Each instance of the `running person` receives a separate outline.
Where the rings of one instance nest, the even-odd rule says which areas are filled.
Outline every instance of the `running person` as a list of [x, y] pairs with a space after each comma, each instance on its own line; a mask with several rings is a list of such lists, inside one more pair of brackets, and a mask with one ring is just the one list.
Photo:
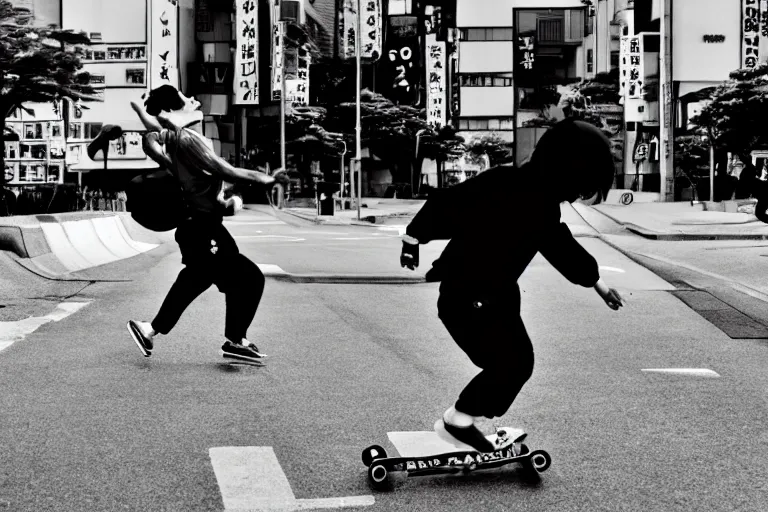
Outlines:
[[136, 103], [130, 103], [149, 132], [144, 137], [144, 151], [155, 161], [172, 172], [179, 181], [186, 209], [175, 234], [184, 266], [152, 322], [129, 320], [128, 330], [144, 356], [149, 357], [154, 347], [154, 339], [157, 334], [169, 334], [187, 307], [214, 283], [226, 299], [225, 340], [222, 347], [223, 357], [254, 362], [261, 362], [267, 356], [247, 340], [247, 331], [255, 315], [264, 290], [265, 278], [257, 265], [240, 253], [235, 241], [223, 224], [223, 218], [242, 208], [242, 200], [237, 194], [225, 199], [226, 182], [254, 183], [269, 187], [275, 183], [275, 178], [257, 171], [235, 168], [215, 154], [209, 142], [190, 128], [202, 119], [199, 102], [185, 96], [172, 86], [165, 85], [150, 92], [143, 107]]

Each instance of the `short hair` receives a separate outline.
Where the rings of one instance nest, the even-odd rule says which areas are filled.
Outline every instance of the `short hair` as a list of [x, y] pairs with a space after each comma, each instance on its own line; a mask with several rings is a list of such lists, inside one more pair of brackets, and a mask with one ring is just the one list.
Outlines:
[[155, 116], [159, 115], [162, 111], [173, 111], [182, 109], [184, 106], [184, 102], [180, 97], [178, 89], [170, 85], [166, 84], [150, 91], [146, 97], [144, 104], [146, 110], [149, 115]]
[[558, 123], [547, 131], [537, 143], [530, 162], [541, 176], [547, 175], [557, 192], [558, 200], [571, 202], [579, 198], [588, 199], [598, 193], [597, 203], [604, 201], [613, 183], [616, 169], [610, 142], [603, 132], [593, 125], [583, 121], [567, 119]]

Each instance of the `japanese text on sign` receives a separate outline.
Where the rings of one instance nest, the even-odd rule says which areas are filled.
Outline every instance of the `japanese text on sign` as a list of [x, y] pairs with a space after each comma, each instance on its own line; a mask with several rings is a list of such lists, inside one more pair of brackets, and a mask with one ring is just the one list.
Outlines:
[[300, 52], [296, 72], [296, 77], [286, 78], [286, 101], [295, 106], [299, 106], [308, 105], [309, 79], [310, 56], [308, 52]]
[[428, 34], [426, 38], [427, 56], [426, 54], [427, 66], [428, 85], [427, 92], [427, 123], [434, 128], [438, 129], [445, 125], [446, 121], [445, 97], [446, 83], [446, 74], [445, 43], [437, 41], [435, 34]]
[[361, 57], [376, 60], [380, 57], [382, 46], [381, 13], [379, 0], [361, 0], [362, 13], [361, 22]]
[[643, 55], [643, 39], [639, 37], [625, 37], [621, 37], [620, 54], [620, 95], [633, 99], [637, 99], [642, 97], [644, 93], [644, 71], [642, 55]]
[[760, 37], [760, 13], [758, 0], [742, 0], [743, 12], [743, 20], [742, 31], [743, 35], [742, 44], [742, 68], [753, 68], [758, 65]]
[[272, 13], [273, 19], [272, 28], [272, 100], [278, 100], [281, 98], [282, 90], [283, 70], [284, 62], [284, 49], [282, 44], [283, 40], [283, 25], [280, 21], [280, 0], [274, 0]]
[[259, 103], [258, 79], [258, 13], [256, 0], [237, 0], [236, 24], [233, 28], [236, 32], [235, 65], [235, 78], [233, 83], [234, 95], [234, 104], [245, 105], [255, 105]]
[[339, 14], [339, 38], [341, 50], [341, 57], [347, 59], [354, 58], [356, 53], [357, 12], [357, 4], [356, 0], [343, 0]]
[[518, 50], [520, 57], [519, 63], [522, 69], [528, 71], [533, 69], [535, 59], [534, 38], [533, 36], [520, 36], [518, 39]]
[[179, 80], [177, 64], [178, 45], [178, 36], [177, 32], [178, 22], [178, 2], [174, 0], [152, 0], [152, 19], [151, 24], [152, 34], [151, 57], [151, 77], [149, 83], [150, 88], [153, 89], [167, 84], [178, 88]]

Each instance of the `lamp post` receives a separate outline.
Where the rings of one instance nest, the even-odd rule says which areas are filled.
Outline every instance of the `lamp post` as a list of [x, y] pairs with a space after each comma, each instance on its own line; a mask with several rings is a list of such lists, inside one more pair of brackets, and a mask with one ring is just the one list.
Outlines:
[[343, 145], [343, 149], [340, 155], [340, 183], [341, 185], [340, 196], [342, 200], [342, 208], [343, 210], [344, 200], [345, 176], [344, 156], [347, 152], [347, 147], [345, 141], [341, 140], [341, 144]]
[[279, 43], [281, 50], [281, 66], [280, 64], [281, 82], [280, 109], [280, 131], [281, 171], [286, 172], [286, 152], [285, 129], [286, 92], [285, 71], [285, 40], [286, 22], [282, 19], [279, 23]]
[[357, 0], [356, 30], [355, 31], [356, 35], [355, 39], [356, 47], [356, 126], [355, 130], [356, 134], [356, 163], [355, 167], [357, 171], [357, 220], [361, 220], [362, 185], [361, 187], [362, 177], [361, 157], [362, 159], [361, 138], [361, 63], [361, 0]]

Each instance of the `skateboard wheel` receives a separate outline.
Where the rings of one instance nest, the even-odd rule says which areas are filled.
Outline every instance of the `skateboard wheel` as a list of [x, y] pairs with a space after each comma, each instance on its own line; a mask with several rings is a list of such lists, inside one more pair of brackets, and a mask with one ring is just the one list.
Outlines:
[[390, 486], [389, 474], [385, 466], [381, 464], [372, 464], [369, 468], [369, 481], [372, 487], [376, 490], [388, 490]]
[[386, 450], [382, 447], [378, 445], [373, 445], [363, 450], [362, 455], [362, 461], [365, 466], [370, 466], [373, 461], [377, 459], [386, 458], [387, 456]]
[[551, 459], [550, 455], [546, 452], [542, 450], [538, 450], [530, 453], [530, 461], [531, 467], [540, 473], [544, 471], [549, 467], [551, 463]]

